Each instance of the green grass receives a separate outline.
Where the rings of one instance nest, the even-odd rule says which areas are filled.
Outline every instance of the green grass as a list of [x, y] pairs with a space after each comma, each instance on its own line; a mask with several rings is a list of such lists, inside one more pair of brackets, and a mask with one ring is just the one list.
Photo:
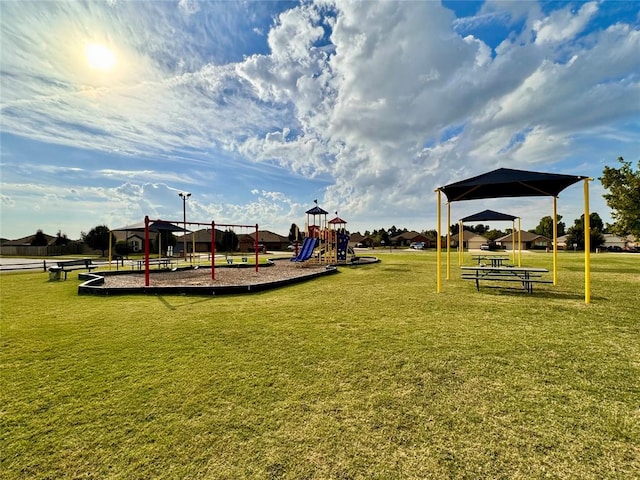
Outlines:
[[[77, 281], [49, 282], [47, 273], [0, 274], [1, 326], [0, 455], [2, 478], [138, 478], [435, 479], [534, 478], [629, 479], [640, 477], [640, 255], [593, 255], [591, 305], [584, 305], [582, 256], [569, 253], [560, 255], [559, 286], [537, 285], [532, 296], [515, 289], [483, 288], [477, 293], [474, 282], [462, 281], [456, 264], [440, 295], [435, 293], [435, 255], [431, 252], [380, 254], [382, 264], [341, 270], [338, 275], [251, 296], [207, 297], [169, 296], [145, 297], [77, 297]], [[531, 254], [523, 258], [524, 265], [551, 267], [551, 255]]]

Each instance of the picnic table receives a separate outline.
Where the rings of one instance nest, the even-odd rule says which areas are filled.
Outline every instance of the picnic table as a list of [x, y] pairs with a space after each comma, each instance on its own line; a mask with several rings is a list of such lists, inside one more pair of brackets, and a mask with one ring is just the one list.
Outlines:
[[543, 268], [507, 266], [494, 266], [478, 265], [476, 266], [462, 266], [462, 278], [466, 280], [475, 280], [478, 292], [480, 288], [480, 282], [485, 281], [508, 282], [519, 282], [528, 293], [532, 293], [534, 283], [552, 283], [552, 281], [541, 278], [544, 273], [548, 273], [548, 270]]
[[509, 257], [497, 255], [472, 255], [472, 259], [477, 261], [478, 265], [480, 265], [484, 262], [489, 262], [491, 267], [498, 267], [503, 266], [504, 262], [508, 260]]
[[[171, 268], [175, 260], [172, 258], [149, 258], [149, 266], [155, 265], [159, 268], [163, 268], [167, 269]], [[137, 266], [138, 270], [141, 270], [145, 268], [145, 259], [139, 259], [132, 262], [132, 269]]]

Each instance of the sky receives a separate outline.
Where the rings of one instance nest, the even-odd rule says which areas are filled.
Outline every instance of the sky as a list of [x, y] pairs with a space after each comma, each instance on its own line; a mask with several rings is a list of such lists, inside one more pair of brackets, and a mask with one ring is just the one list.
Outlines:
[[[640, 157], [640, 4], [635, 1], [555, 2], [515, 1], [302, 1], [22, 1], [1, 0], [0, 5], [0, 237], [14, 239], [43, 231], [54, 236], [59, 230], [73, 240], [98, 225], [116, 228], [149, 218], [180, 221], [185, 207], [188, 221], [245, 224], [287, 235], [292, 222], [302, 227], [315, 199], [332, 217], [336, 211], [352, 232], [392, 227], [423, 230], [436, 229], [436, 188], [502, 167], [590, 177], [590, 210], [611, 221], [598, 177], [621, 156], [635, 164]], [[551, 197], [452, 202], [451, 222], [487, 208], [520, 217], [524, 229], [535, 228], [542, 217], [552, 214]], [[568, 227], [584, 212], [581, 182], [560, 193], [557, 210]], [[192, 193], [184, 205], [179, 192]], [[491, 228], [510, 228], [498, 222]]]

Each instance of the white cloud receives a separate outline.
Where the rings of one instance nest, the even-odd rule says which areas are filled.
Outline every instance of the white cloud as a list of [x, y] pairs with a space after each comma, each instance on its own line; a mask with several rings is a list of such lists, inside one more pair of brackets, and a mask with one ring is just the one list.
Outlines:
[[[620, 23], [585, 34], [602, 7], [593, 2], [544, 14], [536, 2], [486, 2], [477, 16], [462, 20], [436, 2], [305, 2], [277, 14], [271, 23], [242, 24], [251, 37], [268, 42], [255, 50], [233, 50], [246, 39], [233, 29], [249, 11], [274, 7], [269, 3], [179, 1], [175, 2], [39, 3], [38, 16], [14, 1], [3, 5], [2, 105], [3, 131], [24, 139], [117, 155], [120, 165], [52, 159], [35, 164], [4, 155], [22, 176], [55, 177], [69, 183], [70, 191], [53, 200], [72, 207], [79, 198], [87, 198], [88, 212], [99, 218], [139, 221], [140, 214], [165, 215], [174, 212], [176, 191], [189, 186], [199, 191], [189, 203], [195, 214], [233, 221], [284, 224], [304, 211], [299, 199], [320, 196], [326, 209], [341, 211], [345, 218], [417, 218], [424, 229], [433, 216], [424, 209], [433, 188], [497, 166], [551, 168], [577, 155], [588, 137], [600, 138], [599, 160], [620, 146], [637, 146], [638, 98], [640, 94], [640, 33], [636, 27]], [[78, 46], [89, 40], [102, 42], [114, 51], [119, 64], [112, 74], [97, 74], [85, 68]], [[523, 31], [511, 32], [494, 51], [480, 38], [463, 32], [483, 26], [507, 27], [523, 22]], [[286, 188], [257, 182], [287, 177]], [[102, 186], [90, 191], [77, 180], [81, 176]], [[47, 210], [41, 192], [28, 201]], [[212, 181], [229, 178], [225, 190], [212, 187]], [[20, 198], [6, 192], [16, 202], [11, 208], [20, 209]]]
[[545, 18], [534, 22], [533, 29], [537, 34], [536, 42], [543, 43], [556, 43], [573, 38], [584, 29], [586, 25], [596, 13], [598, 9], [597, 2], [589, 2], [582, 5], [577, 13], [573, 12], [570, 6], [560, 10], [554, 11], [552, 14]]

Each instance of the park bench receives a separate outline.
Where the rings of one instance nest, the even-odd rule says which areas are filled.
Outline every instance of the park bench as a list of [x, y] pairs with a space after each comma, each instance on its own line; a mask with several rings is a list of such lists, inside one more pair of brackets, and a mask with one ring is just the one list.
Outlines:
[[68, 272], [76, 270], [90, 270], [97, 268], [97, 265], [93, 264], [91, 259], [80, 259], [76, 260], [56, 261], [57, 266], [53, 266], [49, 268], [50, 276], [50, 280], [60, 280], [60, 274], [64, 272], [64, 280], [68, 280], [67, 279]]

